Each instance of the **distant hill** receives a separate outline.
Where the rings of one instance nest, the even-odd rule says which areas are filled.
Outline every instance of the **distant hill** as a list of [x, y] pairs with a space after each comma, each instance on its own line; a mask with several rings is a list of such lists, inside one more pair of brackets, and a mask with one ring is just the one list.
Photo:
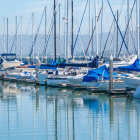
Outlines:
[[[74, 51], [74, 55], [77, 56], [84, 56], [84, 53], [87, 48], [89, 40], [89, 35], [79, 35], [79, 37]], [[22, 35], [23, 39], [22, 44], [23, 45], [22, 50], [23, 56], [26, 57], [28, 56], [32, 45], [32, 36], [30, 35]], [[112, 54], [112, 56], [116, 51], [116, 33], [113, 38], [113, 33], [111, 33], [110, 38], [109, 38], [105, 52], [105, 56]], [[39, 53], [41, 57], [45, 46], [45, 44], [44, 35], [39, 35], [38, 39], [36, 41], [34, 48], [35, 55], [37, 55], [39, 49]], [[48, 57], [53, 56], [54, 52], [53, 41], [53, 36], [51, 35], [47, 48], [46, 54]], [[132, 32], [134, 40], [132, 42], [132, 38], [130, 35], [129, 42], [129, 50], [132, 54], [135, 50], [134, 45], [137, 49], [136, 40], [136, 34]], [[99, 54], [102, 53], [107, 37], [108, 33], [104, 33], [102, 37], [102, 43], [100, 40], [100, 33], [99, 36]], [[60, 43], [60, 55], [63, 56], [64, 56], [64, 52], [65, 40], [64, 36], [61, 36]], [[15, 52], [15, 44], [13, 40], [14, 40], [14, 36], [9, 36], [9, 51], [10, 51], [12, 47], [12, 52]], [[6, 41], [3, 45], [3, 37], [4, 36], [0, 35], [0, 52], [3, 53], [4, 51], [4, 46], [6, 46]], [[19, 56], [20, 52], [20, 35], [18, 35], [17, 38], [17, 51], [16, 51]], [[96, 55], [96, 38], [94, 34], [93, 40], [93, 44], [94, 56]], [[59, 55], [59, 36], [57, 36], [57, 55]], [[121, 43], [122, 41], [120, 35], [119, 37], [119, 49], [121, 45]], [[122, 52], [122, 54], [125, 54], [126, 50], [124, 45], [123, 47]], [[69, 37], [69, 47], [71, 47], [71, 34]], [[88, 55], [91, 56], [91, 44], [88, 53]], [[74, 35], [74, 40], [76, 37], [76, 35]], [[5, 35], [5, 40], [6, 40], [6, 36]], [[112, 43], [111, 45], [111, 41], [112, 39]], [[101, 50], [100, 48], [101, 45]], [[39, 47], [38, 46], [39, 43]], [[115, 52], [114, 51], [115, 49]]]

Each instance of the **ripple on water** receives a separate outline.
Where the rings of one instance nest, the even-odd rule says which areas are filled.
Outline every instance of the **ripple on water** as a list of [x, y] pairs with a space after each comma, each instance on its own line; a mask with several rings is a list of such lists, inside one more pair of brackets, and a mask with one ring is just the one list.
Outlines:
[[0, 139], [5, 140], [33, 140], [47, 140], [60, 139], [64, 140], [69, 139], [77, 140], [94, 139], [105, 139], [109, 140], [122, 139], [138, 139], [139, 135], [140, 117], [140, 102], [132, 99], [127, 101], [126, 98], [114, 98], [110, 97], [105, 94], [92, 94], [86, 91], [75, 91], [70, 89], [48, 88], [44, 88], [40, 87], [19, 85], [15, 84], [12, 93], [7, 94], [7, 88], [10, 83], [2, 85], [0, 84], [0, 88], [2, 88], [2, 92], [0, 98]]

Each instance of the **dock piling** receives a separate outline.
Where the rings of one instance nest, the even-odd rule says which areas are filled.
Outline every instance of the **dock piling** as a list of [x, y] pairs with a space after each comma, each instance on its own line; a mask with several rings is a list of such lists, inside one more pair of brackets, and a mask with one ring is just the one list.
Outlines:
[[36, 57], [36, 77], [38, 80], [38, 67], [39, 59], [40, 58]]
[[30, 65], [30, 59], [31, 58], [27, 57], [28, 65]]
[[47, 56], [45, 56], [44, 59], [44, 63], [47, 64]]
[[113, 57], [112, 54], [109, 61], [109, 65], [110, 77], [110, 82], [109, 87], [110, 93], [113, 89]]

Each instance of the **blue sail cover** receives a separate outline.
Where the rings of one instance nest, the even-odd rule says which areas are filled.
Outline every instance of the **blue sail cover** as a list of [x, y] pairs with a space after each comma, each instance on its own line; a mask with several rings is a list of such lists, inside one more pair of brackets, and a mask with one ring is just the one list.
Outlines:
[[116, 69], [116, 70], [123, 71], [129, 71], [127, 72], [133, 71], [140, 72], [140, 59], [139, 58], [137, 59], [136, 60], [132, 65], [125, 66], [121, 66]]
[[110, 78], [109, 74], [110, 76], [109, 71], [105, 65], [104, 65], [100, 67], [99, 68], [90, 70], [86, 76], [84, 76], [83, 81], [83, 82], [87, 82], [98, 81], [103, 79], [104, 80], [109, 80], [109, 76]]

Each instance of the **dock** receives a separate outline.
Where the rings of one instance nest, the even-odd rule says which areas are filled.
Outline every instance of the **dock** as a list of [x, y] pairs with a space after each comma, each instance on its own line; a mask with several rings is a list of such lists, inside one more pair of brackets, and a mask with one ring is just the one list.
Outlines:
[[121, 95], [132, 96], [133, 95], [133, 91], [132, 90], [120, 89], [115, 89], [113, 90], [108, 90], [107, 92], [110, 96], [115, 95]]

